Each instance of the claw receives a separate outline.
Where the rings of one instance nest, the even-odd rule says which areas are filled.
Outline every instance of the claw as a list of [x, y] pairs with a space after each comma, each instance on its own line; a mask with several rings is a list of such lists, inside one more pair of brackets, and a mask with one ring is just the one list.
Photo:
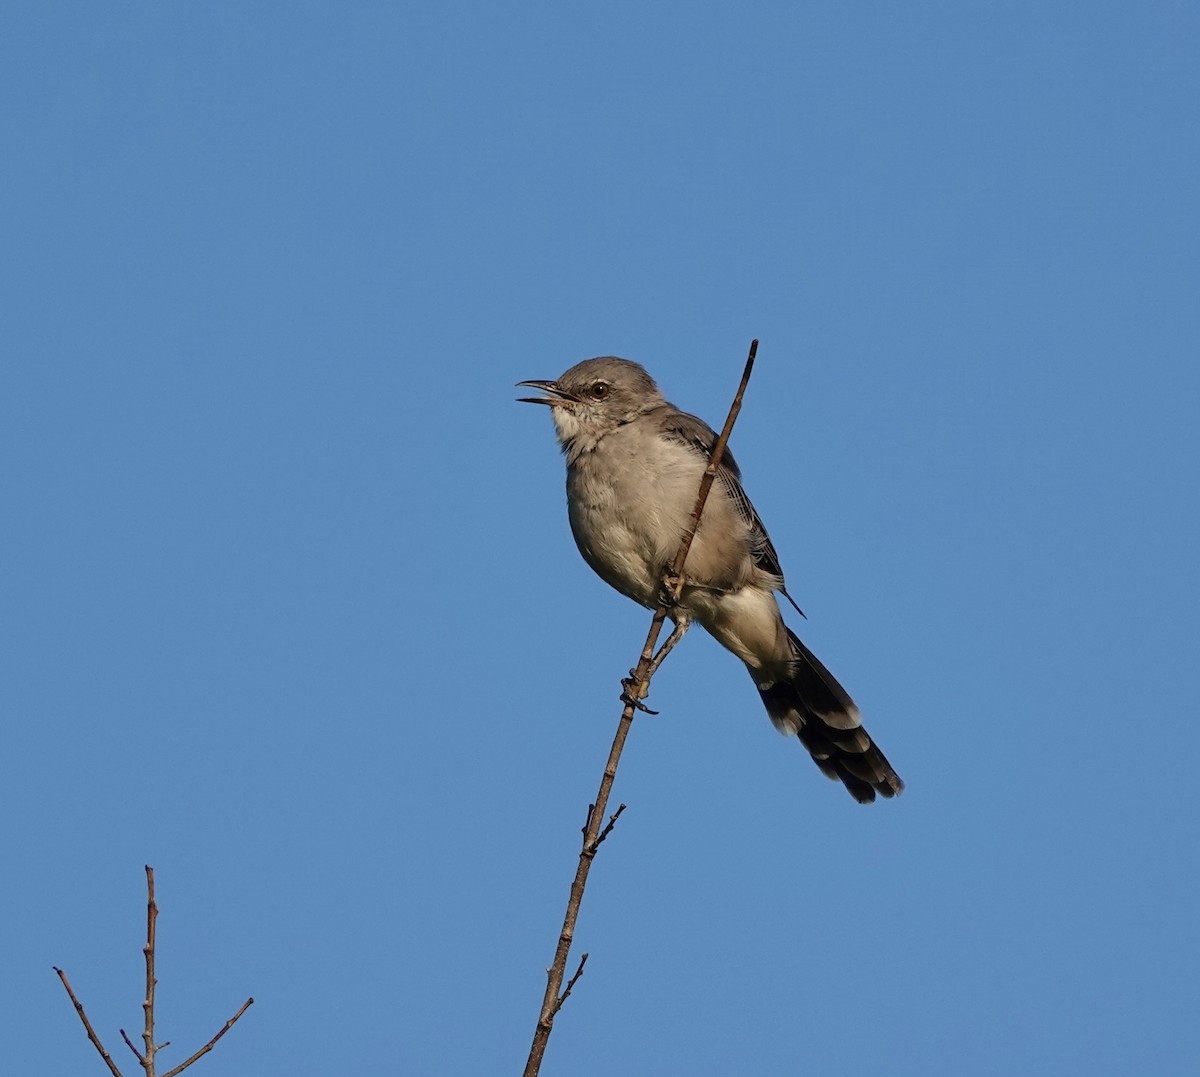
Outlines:
[[673, 575], [669, 567], [664, 572], [661, 582], [658, 596], [660, 605], [668, 609], [674, 608], [677, 604], [676, 589], [680, 582], [680, 578]]
[[644, 704], [639, 697], [634, 694], [634, 690], [639, 686], [633, 678], [635, 671], [631, 670], [631, 676], [622, 679], [623, 691], [619, 697], [622, 702], [633, 707], [637, 710], [650, 715], [656, 715], [660, 712], [651, 709]]

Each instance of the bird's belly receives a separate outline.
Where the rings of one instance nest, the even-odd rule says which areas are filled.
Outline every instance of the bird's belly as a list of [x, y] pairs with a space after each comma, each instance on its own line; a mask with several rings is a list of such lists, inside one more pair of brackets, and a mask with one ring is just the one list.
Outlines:
[[[584, 460], [568, 470], [568, 504], [572, 531], [581, 554], [598, 575], [617, 590], [650, 609], [657, 606], [662, 579], [677, 554], [680, 541], [689, 524], [703, 465], [678, 453], [634, 453], [617, 438], [609, 438], [597, 450], [597, 457], [608, 451], [620, 460]], [[692, 585], [730, 591], [745, 585], [750, 567], [748, 529], [726, 498], [716, 489], [709, 499], [685, 567], [685, 576]], [[682, 605], [689, 605], [686, 591]]]
[[583, 557], [596, 573], [612, 587], [643, 605], [652, 608], [657, 604], [656, 596], [667, 558], [659, 558], [653, 534], [638, 524], [638, 514], [618, 510], [606, 496], [585, 500], [575, 496], [571, 501], [570, 522], [577, 545]]

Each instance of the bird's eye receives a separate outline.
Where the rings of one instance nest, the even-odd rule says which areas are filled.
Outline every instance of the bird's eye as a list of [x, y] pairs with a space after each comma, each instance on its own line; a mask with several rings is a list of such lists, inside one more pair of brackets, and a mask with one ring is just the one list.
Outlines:
[[601, 400], [605, 398], [609, 391], [609, 384], [603, 381], [597, 381], [592, 386], [590, 391], [594, 399]]

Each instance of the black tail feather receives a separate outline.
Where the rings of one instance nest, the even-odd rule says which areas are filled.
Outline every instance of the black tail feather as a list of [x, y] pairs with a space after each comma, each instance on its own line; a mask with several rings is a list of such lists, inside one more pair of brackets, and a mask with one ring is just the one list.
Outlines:
[[795, 733], [821, 770], [830, 778], [841, 781], [857, 802], [870, 804], [879, 796], [890, 798], [903, 791], [904, 784], [883, 754], [862, 727], [858, 708], [838, 682], [803, 643], [789, 630], [796, 659], [790, 680], [781, 680], [758, 689], [775, 727], [786, 733]]

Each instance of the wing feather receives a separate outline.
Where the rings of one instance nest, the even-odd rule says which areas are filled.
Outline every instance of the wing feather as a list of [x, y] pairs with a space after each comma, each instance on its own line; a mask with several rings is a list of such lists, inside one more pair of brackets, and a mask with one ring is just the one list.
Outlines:
[[[779, 590], [803, 616], [802, 612], [788, 594], [784, 585], [784, 576], [777, 553], [762, 521], [742, 485], [740, 470], [730, 450], [726, 447], [716, 477], [738, 513], [750, 528], [753, 560], [762, 570], [778, 578], [780, 582]], [[701, 457], [707, 465], [718, 436], [709, 426], [696, 416], [681, 412], [672, 412], [662, 430], [664, 435], [684, 445]]]

